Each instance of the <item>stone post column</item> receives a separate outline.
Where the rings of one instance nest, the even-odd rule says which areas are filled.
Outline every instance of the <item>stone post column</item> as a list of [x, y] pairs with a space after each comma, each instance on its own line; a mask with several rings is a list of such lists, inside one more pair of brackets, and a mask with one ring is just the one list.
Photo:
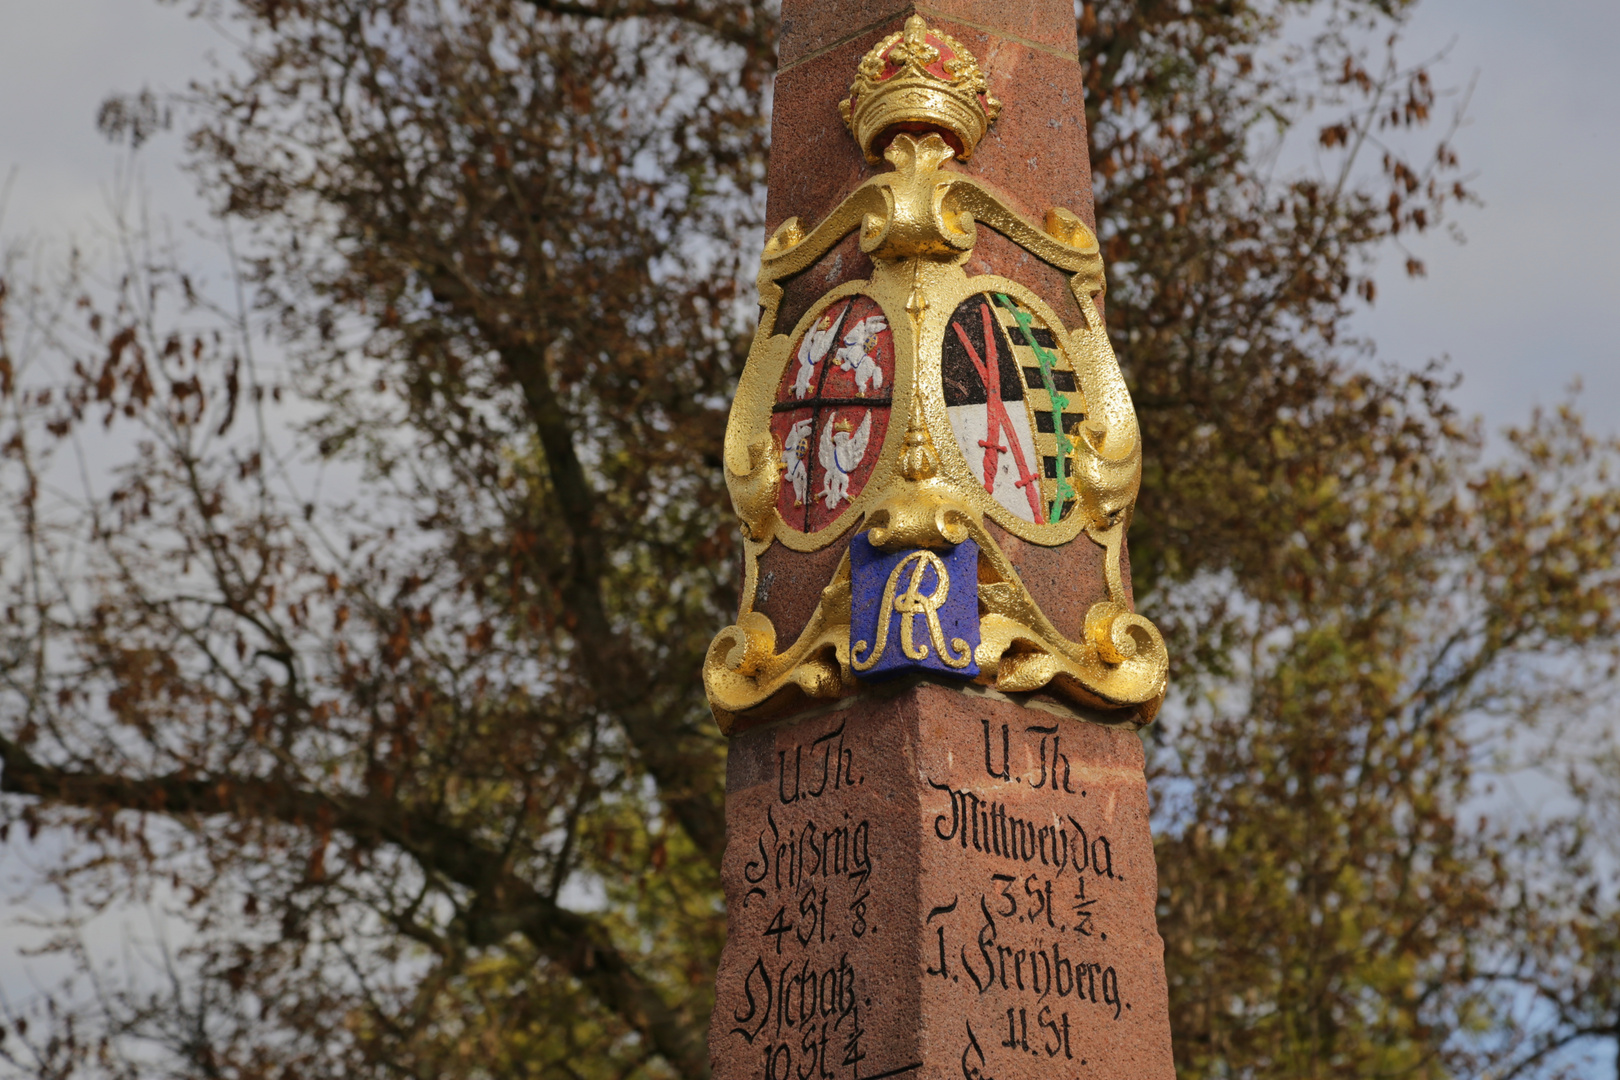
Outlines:
[[1124, 538], [1141, 470], [1135, 417], [1098, 313], [1104, 274], [1095, 238], [1073, 5], [1066, 0], [954, 0], [934, 6], [855, 0], [784, 0], [758, 331], [726, 441], [727, 474], [747, 545], [741, 614], [712, 645], [704, 674], [717, 721], [730, 737], [724, 877], [729, 927], [708, 1043], [716, 1077], [782, 1079], [1173, 1077], [1162, 942], [1154, 925], [1157, 891], [1139, 730], [1163, 698], [1167, 661], [1158, 631], [1134, 612]]

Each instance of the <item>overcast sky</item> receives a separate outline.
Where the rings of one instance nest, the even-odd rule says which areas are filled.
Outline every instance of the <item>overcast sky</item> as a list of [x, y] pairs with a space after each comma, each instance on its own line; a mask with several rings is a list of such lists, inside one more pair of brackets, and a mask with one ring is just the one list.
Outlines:
[[1620, 434], [1620, 351], [1611, 321], [1620, 305], [1620, 274], [1613, 264], [1620, 242], [1620, 1], [1597, 0], [1423, 0], [1409, 33], [1414, 55], [1454, 44], [1437, 82], [1465, 84], [1478, 73], [1468, 126], [1456, 141], [1465, 166], [1479, 173], [1474, 185], [1486, 204], [1457, 215], [1469, 242], [1459, 247], [1437, 236], [1420, 244], [1430, 275], [1422, 281], [1404, 284], [1391, 266], [1376, 307], [1359, 322], [1386, 359], [1409, 364], [1448, 354], [1466, 379], [1456, 401], [1495, 427], [1521, 420], [1532, 403], [1557, 404], [1573, 379], [1583, 380], [1582, 408], [1595, 428]]
[[[1422, 0], [1408, 36], [1410, 57], [1451, 46], [1437, 82], [1460, 87], [1478, 75], [1469, 124], [1456, 142], [1485, 205], [1457, 215], [1469, 241], [1461, 247], [1440, 236], [1422, 239], [1417, 250], [1431, 270], [1426, 280], [1406, 281], [1391, 256], [1376, 307], [1357, 320], [1357, 329], [1377, 342], [1380, 358], [1406, 365], [1447, 355], [1466, 379], [1455, 400], [1494, 429], [1523, 418], [1532, 403], [1556, 404], [1576, 377], [1584, 381], [1583, 408], [1597, 428], [1620, 433], [1620, 354], [1609, 326], [1620, 279], [1607, 260], [1620, 249], [1620, 212], [1614, 182], [1620, 171], [1620, 1], [1597, 0]], [[209, 54], [229, 58], [230, 44], [177, 8], [146, 0], [0, 0], [0, 178], [13, 177], [1, 233], [48, 237], [72, 234], [104, 210], [119, 154], [95, 133], [93, 121], [100, 100], [110, 91], [176, 90], [207, 69]], [[180, 139], [172, 134], [142, 152], [152, 206], [180, 226], [201, 216], [188, 179], [175, 169]]]

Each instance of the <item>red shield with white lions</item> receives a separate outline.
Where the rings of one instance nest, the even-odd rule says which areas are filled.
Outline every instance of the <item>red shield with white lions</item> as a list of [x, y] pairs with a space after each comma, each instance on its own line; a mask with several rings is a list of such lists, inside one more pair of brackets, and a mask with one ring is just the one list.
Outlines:
[[792, 346], [773, 407], [771, 429], [783, 468], [777, 507], [785, 524], [804, 532], [817, 532], [837, 519], [859, 496], [875, 466], [888, 426], [894, 379], [893, 335], [882, 309], [870, 297], [859, 295], [835, 300], [820, 311]]

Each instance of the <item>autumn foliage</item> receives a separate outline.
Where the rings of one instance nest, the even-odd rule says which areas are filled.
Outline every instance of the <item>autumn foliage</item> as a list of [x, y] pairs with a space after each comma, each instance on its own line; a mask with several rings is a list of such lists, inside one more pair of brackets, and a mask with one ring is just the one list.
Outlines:
[[[132, 233], [109, 277], [78, 264], [54, 279], [11, 257], [0, 278], [0, 828], [60, 900], [43, 947], [80, 963], [68, 981], [5, 1007], [0, 1070], [48, 1077], [705, 1076], [710, 981], [725, 925], [717, 887], [724, 752], [697, 679], [703, 649], [735, 607], [735, 527], [720, 475], [719, 436], [752, 325], [775, 9], [724, 1], [224, 0], [198, 10], [232, 27], [242, 65], [172, 104], [203, 194], [233, 236], [239, 277], [218, 294]], [[1407, 244], [1471, 200], [1445, 129], [1456, 103], [1399, 57], [1400, 0], [1262, 0], [1188, 5], [1104, 0], [1078, 14], [1112, 329], [1140, 415], [1149, 459], [1131, 543], [1139, 603], [1172, 637], [1175, 695], [1150, 736], [1164, 932], [1180, 1075], [1191, 1077], [1553, 1077], [1616, 1039], [1615, 756], [1605, 711], [1620, 655], [1620, 497], [1614, 449], [1586, 436], [1573, 410], [1533, 417], [1493, 453], [1448, 405], [1444, 371], [1378, 366], [1345, 329], [1381, 273], [1423, 271]], [[103, 973], [83, 928], [96, 913], [147, 903], [171, 936]], [[107, 133], [137, 143], [161, 127], [157, 101], [134, 97], [103, 110]], [[1302, 138], [1319, 166], [1283, 166]]]

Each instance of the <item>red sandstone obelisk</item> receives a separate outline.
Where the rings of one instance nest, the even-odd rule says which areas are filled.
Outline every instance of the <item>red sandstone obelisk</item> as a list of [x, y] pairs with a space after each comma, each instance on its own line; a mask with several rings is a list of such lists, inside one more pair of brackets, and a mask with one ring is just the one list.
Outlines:
[[718, 722], [730, 737], [724, 870], [728, 927], [708, 1045], [716, 1078], [790, 1080], [1168, 1078], [1174, 1075], [1142, 745], [1137, 732], [1162, 701], [1167, 662], [1159, 633], [1133, 609], [1124, 539], [1141, 467], [1135, 417], [1097, 311], [1104, 274], [1094, 235], [1075, 18], [1070, 0], [949, 0], [938, 7], [851, 0], [784, 0], [760, 292], [763, 316], [728, 429], [725, 465], [747, 545], [741, 613], [711, 647], [704, 675]]

